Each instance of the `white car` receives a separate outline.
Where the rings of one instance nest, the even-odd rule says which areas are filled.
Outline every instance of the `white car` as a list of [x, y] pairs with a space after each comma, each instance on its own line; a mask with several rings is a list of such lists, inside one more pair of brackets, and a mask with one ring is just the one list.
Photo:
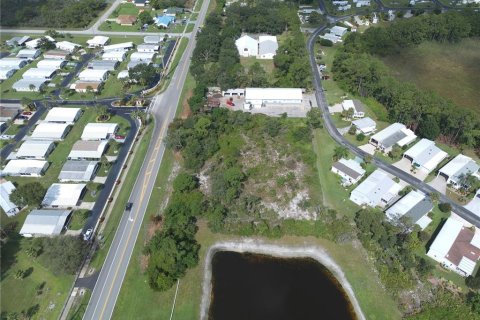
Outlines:
[[83, 237], [84, 241], [86, 241], [90, 240], [91, 237], [93, 232], [93, 229], [89, 228], [91, 229], [87, 229], [85, 233], [84, 232]]

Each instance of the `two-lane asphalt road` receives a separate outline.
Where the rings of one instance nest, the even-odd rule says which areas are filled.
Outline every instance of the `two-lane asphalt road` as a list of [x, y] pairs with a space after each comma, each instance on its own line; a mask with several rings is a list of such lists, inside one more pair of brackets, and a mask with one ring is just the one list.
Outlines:
[[[169, 123], [173, 120], [190, 64], [190, 59], [196, 43], [195, 37], [191, 37], [184, 54], [175, 70], [168, 88], [164, 93], [155, 97], [151, 111], [155, 119], [155, 126], [153, 136], [146, 156], [129, 199], [133, 204], [131, 211], [124, 213], [103, 266], [84, 315], [84, 319], [92, 320], [111, 319], [116, 301], [120, 291], [143, 219], [145, 215], [148, 203], [163, 156], [165, 149], [164, 141]], [[210, 1], [204, 1], [192, 34], [195, 35], [204, 20]]]
[[[314, 45], [318, 35], [325, 30], [328, 26], [323, 26], [315, 30], [308, 39], [307, 48], [309, 52], [309, 57], [312, 70], [314, 77], [314, 86], [317, 103], [322, 112], [322, 116], [324, 120], [324, 125], [332, 138], [339, 144], [346, 147], [354, 154], [364, 159], [368, 154], [349, 142], [339, 133], [330, 116], [328, 106], [323, 88], [321, 84], [321, 77], [316, 64], [315, 58]], [[373, 162], [377, 167], [401, 179], [426, 194], [437, 192], [434, 188], [429, 185], [394, 166], [386, 163], [374, 156]], [[459, 205], [449, 198], [440, 193], [440, 201], [450, 203], [454, 212], [467, 221], [480, 228], [480, 217], [474, 214], [470, 211]]]

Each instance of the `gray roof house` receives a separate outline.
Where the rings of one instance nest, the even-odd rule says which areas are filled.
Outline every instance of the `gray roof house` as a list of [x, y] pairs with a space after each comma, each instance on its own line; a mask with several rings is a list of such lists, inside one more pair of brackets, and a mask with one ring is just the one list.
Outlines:
[[432, 200], [424, 194], [418, 191], [412, 191], [406, 195], [398, 201], [391, 206], [386, 212], [387, 217], [392, 220], [399, 219], [403, 217], [409, 218], [411, 222], [419, 225], [424, 230], [432, 220], [426, 215], [432, 210], [434, 206]]
[[80, 161], [74, 160], [68, 160], [63, 166], [59, 175], [59, 179], [61, 182], [74, 181], [79, 182], [90, 181], [98, 168], [98, 161], [78, 160]]
[[44, 236], [50, 236], [59, 235], [62, 231], [67, 223], [71, 215], [72, 211], [68, 210], [32, 210], [28, 215], [19, 233], [25, 237]]
[[106, 70], [111, 71], [115, 70], [118, 66], [119, 65], [119, 61], [111, 60], [93, 60], [88, 64], [88, 68], [91, 69]]

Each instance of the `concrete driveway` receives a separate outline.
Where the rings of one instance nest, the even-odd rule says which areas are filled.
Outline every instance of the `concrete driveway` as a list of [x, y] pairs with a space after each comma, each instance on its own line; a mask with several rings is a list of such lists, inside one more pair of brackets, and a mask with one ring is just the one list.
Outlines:
[[436, 178], [429, 183], [428, 184], [436, 190], [442, 194], [446, 194], [447, 183], [444, 177], [440, 176], [437, 176]]
[[330, 107], [328, 107], [329, 112], [330, 114], [341, 113], [343, 110], [342, 104], [336, 104]]
[[360, 146], [359, 145], [359, 150], [360, 149], [365, 152], [371, 155], [374, 155], [375, 153], [375, 146], [372, 145], [368, 143], [367, 144]]
[[403, 171], [408, 173], [413, 176], [422, 181], [424, 181], [428, 175], [429, 174], [422, 170], [416, 170], [415, 174], [411, 171], [412, 165], [411, 167], [411, 162], [407, 159], [406, 158], [402, 158], [401, 160], [393, 164], [395, 166]]

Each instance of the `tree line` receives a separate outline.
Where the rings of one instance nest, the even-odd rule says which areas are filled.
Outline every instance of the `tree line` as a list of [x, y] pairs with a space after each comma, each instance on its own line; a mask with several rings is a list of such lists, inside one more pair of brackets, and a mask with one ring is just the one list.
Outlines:
[[463, 38], [476, 36], [480, 36], [480, 13], [470, 12], [449, 12], [441, 15], [425, 15], [397, 22], [385, 27], [371, 27], [363, 34], [353, 33], [348, 36], [343, 47], [339, 51], [335, 57], [332, 69], [335, 79], [346, 90], [365, 97], [373, 97], [387, 108], [391, 122], [402, 122], [421, 136], [430, 139], [440, 138], [445, 142], [451, 144], [459, 144], [471, 147], [480, 147], [480, 120], [474, 112], [460, 108], [451, 101], [447, 100], [432, 92], [419, 89], [412, 83], [400, 81], [391, 75], [390, 71], [376, 55], [384, 55], [393, 54], [399, 50], [420, 44], [424, 41], [440, 41], [457, 42]]
[[0, 21], [2, 26], [27, 26], [38, 27], [61, 28], [85, 28], [91, 21], [97, 17], [99, 12], [106, 8], [106, 2], [103, 0], [41, 0], [37, 1], [33, 0], [1, 0], [0, 5]]

